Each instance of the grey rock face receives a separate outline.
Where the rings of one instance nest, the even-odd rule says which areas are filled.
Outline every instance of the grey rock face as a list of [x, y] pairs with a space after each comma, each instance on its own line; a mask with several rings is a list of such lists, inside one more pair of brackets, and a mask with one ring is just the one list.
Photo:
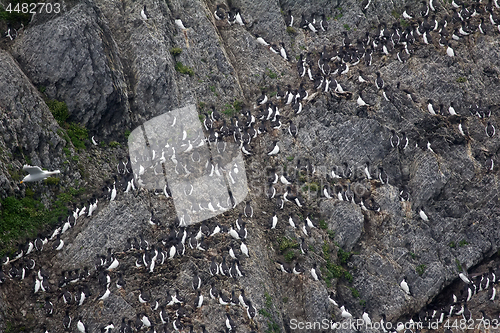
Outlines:
[[28, 29], [21, 38], [22, 42], [16, 43], [13, 52], [14, 56], [35, 86], [45, 86], [47, 95], [51, 98], [67, 101], [71, 120], [78, 122], [92, 130], [100, 131], [105, 135], [120, 128], [130, 126], [128, 98], [123, 70], [116, 43], [110, 33], [107, 22], [98, 8], [92, 2], [85, 2], [76, 5], [63, 14], [51, 20], [44, 21], [42, 16], [39, 24], [36, 14], [33, 25], [37, 29]]
[[335, 240], [339, 245], [342, 248], [348, 251], [351, 251], [353, 247], [358, 241], [363, 230], [363, 226], [364, 218], [357, 206], [354, 210], [350, 203], [342, 202], [338, 202], [334, 204], [330, 201], [323, 201], [320, 205], [320, 212], [325, 217], [329, 227], [328, 229], [335, 232]]
[[[4, 152], [8, 152], [12, 155], [20, 156], [37, 164], [42, 164], [47, 168], [56, 169], [60, 161], [58, 157], [62, 150], [64, 140], [56, 134], [58, 127], [54, 122], [53, 118], [43, 100], [14, 60], [11, 55], [1, 50], [0, 55], [2, 70], [0, 74], [0, 87], [2, 91], [0, 98], [1, 121], [0, 126], [0, 146]], [[3, 197], [10, 195], [19, 190], [16, 184], [6, 181], [11, 178], [6, 163], [2, 163], [1, 192]], [[14, 163], [10, 171], [22, 168], [22, 163]]]

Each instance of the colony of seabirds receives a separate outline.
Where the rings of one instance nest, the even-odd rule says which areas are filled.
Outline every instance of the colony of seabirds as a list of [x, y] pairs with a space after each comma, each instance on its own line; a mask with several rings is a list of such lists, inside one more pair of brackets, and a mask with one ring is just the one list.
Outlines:
[[[205, 326], [190, 319], [203, 306], [241, 307], [241, 311], [233, 311], [233, 317], [227, 312], [225, 322], [220, 323], [220, 332], [236, 331], [241, 324], [259, 330], [254, 319], [258, 312], [243, 288], [219, 291], [218, 284], [224, 280], [236, 280], [244, 275], [244, 260], [252, 254], [245, 242], [249, 234], [245, 220], [254, 219], [254, 210], [250, 201], [246, 202], [237, 220], [229, 226], [219, 223], [215, 217], [190, 227], [176, 218], [171, 225], [158, 219], [152, 210], [149, 223], [152, 227], [170, 231], [158, 239], [148, 241], [141, 235], [129, 238], [124, 249], [107, 249], [107, 253], [97, 255], [93, 267], [52, 273], [35, 263], [38, 253], [44, 251], [59, 251], [64, 249], [66, 236], [75, 225], [89, 221], [98, 208], [98, 202], [114, 201], [119, 196], [139, 192], [140, 176], [132, 172], [131, 163], [129, 159], [119, 162], [113, 184], [108, 180], [100, 195], [94, 195], [83, 208], [70, 208], [67, 216], [61, 217], [55, 230], [22, 244], [13, 255], [2, 258], [0, 284], [7, 284], [14, 280], [25, 281], [36, 298], [44, 299], [44, 311], [49, 318], [56, 313], [64, 313], [60, 325], [67, 331], [76, 329], [80, 332], [147, 332], [194, 331], [207, 332]], [[295, 67], [302, 82], [298, 88], [277, 89], [274, 102], [264, 91], [256, 101], [257, 114], [244, 107], [240, 120], [237, 115], [231, 119], [231, 125], [226, 125], [226, 120], [213, 106], [211, 114], [205, 113], [204, 125], [208, 143], [222, 149], [221, 142], [236, 142], [246, 156], [256, 155], [252, 143], [267, 132], [284, 129], [279, 108], [290, 106], [295, 116], [303, 111], [303, 105], [320, 93], [330, 93], [340, 97], [351, 97], [352, 93], [343, 89], [340, 81], [357, 66], [369, 73], [378, 56], [391, 56], [404, 64], [419, 45], [431, 44], [451, 57], [456, 57], [450, 41], [459, 42], [470, 34], [494, 35], [500, 33], [500, 17], [495, 13], [500, 7], [497, 1], [461, 3], [454, 0], [449, 4], [452, 16], [444, 15], [438, 20], [435, 4], [424, 2], [416, 14], [407, 6], [402, 15], [408, 24], [403, 28], [398, 20], [389, 27], [382, 22], [374, 33], [368, 32], [355, 41], [350, 39], [347, 30], [340, 45], [325, 46], [318, 56], [312, 52], [300, 55]], [[79, 314], [80, 307], [87, 303], [102, 304], [110, 295], [127, 289], [127, 284], [119, 262], [128, 256], [134, 257], [136, 269], [154, 274], [155, 270], [195, 250], [204, 253], [215, 244], [225, 244], [220, 256], [206, 256], [206, 269], [192, 274], [192, 290], [169, 290], [166, 299], [158, 299], [147, 289], [134, 290], [138, 302], [145, 305], [135, 318], [118, 318], [114, 321], [90, 328]], [[266, 195], [275, 203], [273, 212], [269, 219], [269, 229], [275, 229], [282, 223], [300, 233], [299, 247], [302, 255], [308, 256], [307, 240], [314, 228], [318, 232], [316, 219], [307, 208], [307, 202], [295, 188], [298, 182], [291, 172], [279, 175], [272, 168], [267, 178]], [[473, 317], [466, 305], [476, 293], [486, 292], [490, 301], [495, 300], [500, 271], [491, 268], [488, 272], [470, 278], [465, 270], [458, 275], [464, 283], [463, 289], [443, 307], [430, 306], [411, 319], [422, 323], [458, 316], [468, 319]], [[362, 177], [379, 186], [388, 185], [391, 179], [380, 166], [375, 172], [366, 164], [360, 176], [353, 167], [345, 163], [332, 170], [320, 192], [326, 199], [347, 201], [359, 205], [368, 214], [377, 214], [381, 207], [368, 195], [361, 196], [351, 190], [350, 183]], [[419, 104], [415, 93], [398, 85], [395, 90], [385, 84], [378, 71], [375, 80], [359, 70], [357, 79], [360, 88], [356, 102], [360, 109], [369, 110], [371, 106], [363, 98], [363, 88], [374, 84], [385, 100], [391, 100], [395, 94], [405, 94], [412, 103]], [[284, 19], [288, 27], [300, 27], [313, 36], [329, 29], [324, 14], [303, 15], [298, 23], [289, 10]], [[452, 103], [446, 105], [427, 99], [423, 109], [433, 115], [456, 117], [460, 134], [469, 139], [464, 121], [470, 119]], [[495, 128], [489, 118], [498, 111], [498, 105], [485, 106], [471, 101], [468, 112], [484, 124], [486, 137], [495, 137]], [[316, 263], [306, 268], [297, 261], [293, 265], [279, 259], [275, 265], [283, 274], [306, 275], [317, 281], [322, 279]], [[216, 20], [229, 24], [246, 25], [239, 10], [234, 7], [227, 12], [225, 5], [218, 5], [213, 14]], [[351, 314], [344, 305], [340, 306], [331, 290], [328, 300], [342, 319], [361, 318], [368, 323], [372, 322], [368, 313]], [[291, 59], [283, 44], [277, 45], [257, 35], [257, 42], [287, 61]], [[390, 143], [393, 148], [404, 150], [411, 143], [405, 133], [398, 134], [393, 129]], [[315, 168], [309, 159], [299, 161], [293, 173], [314, 177]], [[215, 211], [235, 208], [234, 201], [206, 203], [198, 208]], [[273, 157], [281, 152], [277, 140], [264, 153]], [[376, 314], [384, 332], [398, 330], [402, 327], [385, 328], [385, 314]], [[295, 138], [299, 130], [290, 118], [286, 132]], [[411, 297], [411, 289], [404, 276], [400, 283], [401, 291]], [[400, 201], [410, 202], [410, 193], [404, 185], [400, 190]], [[206, 161], [207, 174], [211, 175], [222, 167]], [[489, 154], [484, 171], [491, 172], [494, 168], [493, 157]], [[145, 5], [139, 15], [144, 21], [152, 20]], [[430, 219], [420, 206], [417, 215], [426, 222]], [[169, 198], [171, 194], [167, 184], [160, 193]], [[16, 32], [9, 28], [5, 36], [13, 40]], [[174, 22], [181, 30], [186, 28], [179, 17]], [[362, 2], [362, 10], [368, 10], [372, 0]], [[419, 147], [432, 151], [431, 143], [427, 142]], [[43, 332], [50, 332], [50, 327], [43, 325]], [[336, 180], [337, 186], [329, 185]], [[92, 143], [97, 146], [93, 136]]]

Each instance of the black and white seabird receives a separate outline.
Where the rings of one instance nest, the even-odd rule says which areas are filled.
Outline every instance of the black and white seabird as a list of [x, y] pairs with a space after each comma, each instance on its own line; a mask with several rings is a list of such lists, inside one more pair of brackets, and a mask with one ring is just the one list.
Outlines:
[[70, 328], [72, 319], [69, 315], [69, 310], [66, 310], [66, 313], [63, 319], [63, 326], [67, 331]]
[[494, 167], [494, 161], [492, 156], [494, 155], [490, 154], [486, 162], [486, 170], [491, 171], [493, 171]]
[[249, 252], [248, 248], [246, 244], [242, 242], [240, 246], [240, 249], [243, 254], [248, 257], [249, 257]]
[[371, 4], [371, 0], [363, 0], [363, 3], [362, 1], [361, 7], [362, 11], [366, 11], [370, 5]]
[[201, 295], [201, 290], [198, 290], [197, 295], [195, 302], [195, 306], [196, 308], [200, 308], [202, 307], [204, 298], [202, 294]]
[[278, 154], [280, 151], [280, 149], [277, 143], [279, 141], [275, 140], [274, 140], [272, 144], [273, 145], [269, 147], [267, 155], [269, 156], [273, 156]]
[[176, 20], [175, 18], [174, 23], [182, 30], [186, 30], [186, 29], [181, 19], [179, 18], [181, 17], [176, 17]]
[[431, 115], [436, 115], [436, 112], [435, 112], [432, 99], [428, 99], [427, 104], [427, 109]]
[[140, 292], [138, 298], [141, 304], [142, 303], [146, 303], [150, 301], [151, 297], [150, 292], [148, 291], [144, 291], [141, 287]]
[[287, 61], [288, 61], [288, 56], [283, 42], [281, 42], [280, 45], [281, 45], [280, 48], [280, 53], [281, 57]]
[[257, 104], [260, 105], [261, 105], [265, 104], [268, 100], [267, 94], [266, 96], [264, 89], [263, 91], [262, 89], [262, 93], [257, 100]]
[[144, 5], [142, 10], [140, 14], [142, 19], [146, 21], [147, 20], [148, 20], [150, 16], [146, 8], [146, 5]]
[[195, 273], [195, 274], [192, 281], [192, 286], [194, 290], [197, 290], [201, 288], [201, 284], [202, 282], [200, 277], [199, 277], [197, 273]]
[[429, 219], [428, 217], [421, 207], [418, 209], [419, 215], [422, 220], [427, 222]]
[[375, 81], [376, 86], [378, 89], [382, 89], [384, 86], [384, 82], [380, 75], [380, 72], [376, 72], [377, 77]]
[[402, 15], [404, 19], [409, 20], [413, 19], [414, 15], [410, 10], [408, 4], [407, 6], [406, 4], [405, 9]]
[[304, 268], [300, 266], [298, 262], [297, 261], [292, 271], [295, 275], [299, 275], [303, 273], [304, 273], [305, 269]]
[[215, 11], [214, 12], [214, 16], [216, 19], [217, 20], [221, 20], [225, 19], [225, 12], [223, 8], [219, 5], [217, 5], [217, 7]]
[[453, 116], [457, 115], [454, 105], [454, 103], [452, 102], [450, 102], [450, 107], [449, 105], [448, 112], [449, 112], [451, 116]]
[[361, 83], [368, 83], [369, 81], [369, 79], [363, 76], [363, 73], [360, 69], [358, 77], [358, 82]]
[[52, 246], [53, 249], [57, 251], [63, 250], [62, 249], [64, 245], [64, 241], [61, 239], [60, 238], [60, 234], [58, 234], [56, 240]]
[[325, 16], [325, 14], [322, 14], [321, 17], [321, 21], [320, 19], [319, 25], [322, 31], [327, 31], [328, 29], [328, 22]]
[[494, 136], [496, 132], [495, 128], [491, 122], [488, 122], [486, 127], [485, 128], [486, 135], [489, 137], [493, 137]]
[[340, 308], [341, 312], [341, 317], [343, 318], [350, 319], [352, 318], [352, 314], [346, 309], [344, 305], [343, 304]]
[[288, 131], [291, 136], [295, 138], [297, 136], [298, 132], [296, 125], [291, 121], [293, 120], [289, 120], [289, 126]]
[[379, 168], [379, 181], [383, 184], [388, 184], [388, 176], [381, 166]]
[[410, 295], [410, 290], [408, 285], [406, 281], [406, 275], [400, 283], [400, 286], [403, 291], [408, 295]]
[[235, 331], [236, 329], [235, 323], [234, 322], [231, 318], [229, 314], [228, 313], [226, 314], [227, 318], [225, 322], [226, 326], [229, 331]]
[[328, 298], [329, 302], [333, 304], [333, 305], [338, 307], [338, 303], [335, 301], [334, 297], [334, 293], [332, 292], [330, 292]]
[[260, 36], [256, 34], [255, 37], [256, 37], [256, 41], [260, 44], [264, 46], [269, 46], [269, 43], [268, 43]]
[[234, 24], [236, 22], [236, 18], [235, 17], [236, 13], [234, 9], [230, 9], [228, 13], [227, 11], [227, 20], [230, 25]]
[[363, 306], [363, 313], [361, 318], [363, 319], [365, 325], [371, 326], [372, 322], [367, 312], [366, 311], [366, 306]]
[[357, 105], [361, 107], [369, 106], [364, 100], [362, 96], [363, 92], [364, 91], [360, 91], [359, 94], [357, 101]]
[[286, 15], [285, 16], [284, 21], [285, 19], [285, 23], [287, 27], [292, 27], [294, 22], [294, 17], [292, 15], [291, 10], [288, 10], [288, 14]]
[[400, 149], [406, 149], [409, 143], [409, 140], [405, 133], [406, 132], [401, 132], [402, 138], [401, 136], [400, 143]]
[[310, 30], [315, 33], [318, 31], [315, 25], [315, 18], [314, 20], [315, 13], [313, 13], [311, 14], [311, 18], [308, 22], [307, 26], [309, 29]]
[[245, 24], [245, 22], [241, 16], [241, 14], [239, 8], [235, 9], [235, 18], [236, 24], [237, 22], [240, 26], [244, 26]]
[[315, 263], [314, 262], [313, 266], [310, 271], [311, 273], [311, 275], [315, 281], [318, 281], [320, 277], [319, 272], [319, 270], [317, 270], [317, 264]]
[[394, 148], [398, 147], [400, 143], [400, 139], [399, 137], [395, 132], [395, 130], [391, 130], [392, 136], [391, 134], [390, 142], [392, 147]]
[[84, 324], [82, 320], [82, 317], [80, 316], [77, 323], [77, 328], [79, 332], [84, 333], [86, 332], [86, 329]]
[[[248, 217], [252, 218], [253, 216], [253, 209], [251, 205], [250, 206], [250, 201], [248, 201], [247, 200], [246, 205], [244, 209], [244, 213], [246, 217]], [[239, 240], [239, 237], [238, 238]]]

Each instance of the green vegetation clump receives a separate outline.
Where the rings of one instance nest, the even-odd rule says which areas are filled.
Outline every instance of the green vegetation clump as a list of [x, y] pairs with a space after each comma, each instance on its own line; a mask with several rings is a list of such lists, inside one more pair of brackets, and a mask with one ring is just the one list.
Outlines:
[[456, 80], [457, 83], [465, 83], [467, 80], [467, 78], [465, 77], [458, 77]]
[[278, 76], [278, 74], [267, 68], [266, 69], [266, 74], [272, 79], [276, 79]]
[[292, 34], [296, 34], [296, 30], [292, 27], [288, 26], [286, 29], [287, 33]]
[[[321, 271], [328, 288], [331, 286], [331, 280], [335, 278], [338, 279], [343, 278], [349, 282], [353, 282], [353, 277], [349, 271], [340, 265], [338, 265], [331, 260], [330, 251], [330, 247], [327, 241], [325, 241], [322, 247], [323, 258], [326, 262], [326, 265], [321, 267]], [[338, 255], [340, 262], [346, 263], [351, 254], [350, 252], [344, 251], [339, 248]], [[348, 256], [345, 255], [348, 254]]]
[[[33, 6], [29, 7], [33, 3], [37, 4], [37, 1], [31, 0], [11, 0], [6, 2], [4, 6], [0, 6], [0, 20], [10, 24], [16, 25], [21, 23], [27, 26], [31, 20], [32, 16], [33, 15], [29, 13], [29, 9], [34, 7]], [[29, 5], [25, 9], [23, 14], [23, 7], [22, 9], [23, 4]], [[9, 9], [9, 11], [6, 10]]]
[[272, 313], [272, 306], [273, 308], [272, 301], [271, 297], [266, 291], [264, 295], [265, 301], [265, 308], [262, 308], [258, 310], [259, 314], [268, 319], [268, 329], [264, 332], [269, 333], [279, 333], [280, 331], [279, 326], [275, 321], [271, 313]]
[[335, 238], [335, 232], [332, 230], [327, 230], [328, 237], [332, 240]]
[[291, 239], [286, 237], [281, 237], [283, 238], [278, 239], [279, 249], [281, 253], [285, 252], [286, 250], [294, 248], [298, 248], [299, 245], [295, 239]]
[[126, 130], [124, 133], [125, 138], [127, 141], [129, 137], [131, 133], [131, 131], [130, 130]]
[[233, 107], [237, 112], [241, 112], [241, 111], [243, 107], [243, 102], [241, 101], [235, 100], [233, 103]]
[[461, 240], [459, 243], [459, 247], [461, 247], [465, 246], [469, 244], [466, 240]]
[[109, 145], [111, 148], [115, 148], [120, 146], [120, 144], [116, 141], [111, 141], [110, 143], [109, 141]]
[[63, 216], [67, 214], [67, 204], [73, 201], [74, 197], [84, 192], [85, 188], [77, 189], [70, 189], [68, 193], [62, 193], [58, 195], [56, 200], [51, 207], [45, 207], [41, 201], [33, 198], [34, 192], [30, 188], [26, 188], [26, 197], [19, 199], [12, 196], [1, 200], [0, 223], [0, 257], [16, 249], [12, 247], [13, 241], [28, 237], [33, 238], [38, 230], [47, 225], [54, 225], [57, 221], [59, 216]]
[[319, 220], [319, 227], [324, 230], [326, 230], [328, 228], [328, 224], [324, 221], [326, 220], [321, 219], [323, 220]]
[[236, 110], [234, 109], [233, 105], [227, 104], [225, 104], [225, 109], [221, 112], [230, 117], [231, 117], [235, 115], [236, 114]]
[[287, 159], [289, 161], [293, 161], [294, 157], [295, 156], [288, 156]]
[[349, 32], [350, 28], [348, 24], [344, 24], [343, 27], [347, 30], [348, 30]]
[[182, 64], [179, 60], [175, 65], [175, 70], [182, 74], [188, 74], [189, 76], [193, 76], [194, 74], [194, 70], [191, 68]]
[[402, 19], [401, 18], [400, 23], [402, 28], [405, 28], [409, 26], [409, 24], [406, 20]]
[[352, 254], [351, 252], [345, 251], [341, 248], [339, 246], [337, 253], [337, 255], [339, 259], [341, 264], [347, 264], [347, 263], [350, 258]]
[[67, 106], [65, 102], [61, 102], [56, 100], [49, 100], [45, 102], [49, 108], [49, 109], [56, 120], [59, 124], [61, 126], [63, 125], [69, 116], [69, 114]]
[[55, 186], [59, 184], [60, 179], [56, 177], [49, 177], [45, 179], [44, 178], [44, 183], [47, 185], [53, 185]]
[[456, 243], [453, 241], [452, 240], [449, 244], [450, 249], [451, 248], [455, 248], [456, 247]]
[[459, 260], [457, 259], [455, 259], [455, 263], [458, 271], [461, 272], [462, 270], [462, 266]]
[[313, 182], [309, 184], [309, 190], [315, 192], [317, 192], [319, 189], [319, 185], [317, 183]]
[[170, 49], [170, 53], [171, 53], [173, 57], [177, 57], [178, 56], [182, 53], [182, 49], [178, 47], [174, 47]]
[[34, 196], [35, 192], [31, 189], [30, 188], [26, 188], [25, 191], [25, 196], [31, 198]]
[[[84, 141], [88, 139], [88, 132], [86, 128], [74, 122], [68, 123], [65, 121], [69, 118], [69, 114], [67, 106], [64, 101], [50, 100], [46, 100], [46, 104], [54, 117], [58, 123], [66, 132], [58, 131], [58, 134], [62, 137], [67, 141], [71, 141], [76, 149], [85, 149], [86, 147]], [[69, 157], [69, 150], [65, 152], [67, 157]]]
[[85, 149], [86, 147], [84, 141], [89, 139], [88, 138], [88, 132], [86, 128], [76, 123], [70, 123], [65, 125], [67, 134], [76, 149]]
[[290, 263], [291, 262], [296, 258], [296, 255], [294, 251], [293, 250], [289, 250], [285, 253], [284, 257], [286, 262]]
[[399, 19], [400, 15], [396, 10], [393, 10], [391, 13], [391, 15], [397, 19]]
[[426, 269], [426, 265], [425, 264], [421, 264], [416, 267], [416, 272], [421, 276], [423, 275]]

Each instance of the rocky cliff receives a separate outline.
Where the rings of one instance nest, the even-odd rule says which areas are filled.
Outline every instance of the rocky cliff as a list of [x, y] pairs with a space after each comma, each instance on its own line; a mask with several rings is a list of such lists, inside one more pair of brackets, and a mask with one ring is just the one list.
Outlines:
[[[23, 28], [15, 22], [1, 23], [4, 30], [16, 28], [17, 36], [12, 40], [4, 35], [0, 52], [0, 197], [2, 201], [1, 247], [11, 262], [2, 266], [6, 278], [0, 287], [1, 328], [6, 332], [64, 332], [63, 319], [68, 315], [73, 319], [69, 329], [76, 332], [79, 315], [88, 332], [97, 332], [112, 320], [117, 332], [124, 317], [123, 327], [146, 314], [159, 332], [161, 327], [201, 330], [203, 324], [208, 332], [225, 331], [228, 313], [240, 332], [291, 332], [291, 321], [343, 321], [341, 305], [357, 319], [366, 311], [374, 321], [430, 320], [425, 311], [455, 306], [452, 318], [465, 302], [475, 318], [499, 318], [500, 304], [488, 294], [496, 287], [485, 272], [498, 267], [497, 254], [500, 245], [498, 187], [500, 137], [490, 129], [498, 124], [500, 52], [496, 4], [435, 2], [424, 16], [421, 2], [297, 1], [139, 1], [65, 1], [59, 14], [36, 13]], [[213, 127], [222, 133], [222, 119], [246, 122], [248, 110], [256, 117], [255, 130], [263, 123], [267, 130], [250, 141], [251, 155], [244, 154], [249, 193], [244, 202], [203, 223], [209, 229], [201, 249], [188, 246], [201, 224], [186, 227], [185, 255], [163, 260], [183, 237], [172, 199], [163, 190], [125, 189], [134, 175], [122, 175], [120, 164], [128, 162], [127, 134], [147, 121], [166, 112], [195, 103], [202, 122], [212, 105], [223, 117]], [[61, 237], [65, 244], [60, 252], [52, 248], [57, 239], [13, 262], [16, 251], [38, 238], [50, 237], [77, 208], [87, 207], [98, 199], [97, 209], [91, 216], [83, 215]], [[20, 183], [24, 163], [62, 171], [59, 176], [39, 183]], [[209, 296], [212, 284], [226, 296], [243, 291], [256, 310], [254, 318], [242, 305], [223, 305]], [[249, 236], [238, 241], [226, 232], [211, 235], [217, 226], [233, 229], [248, 200], [253, 208], [253, 217], [243, 217]], [[211, 259], [221, 264], [224, 259], [230, 267], [238, 262], [243, 276], [211, 275]], [[467, 288], [458, 275], [468, 269], [472, 289], [475, 275], [484, 276], [474, 296], [466, 303]], [[308, 93], [289, 104], [277, 99], [282, 90]], [[192, 283], [194, 276], [200, 276], [203, 306], [198, 309]], [[290, 191], [282, 181], [268, 185], [268, 178], [286, 173], [292, 176]], [[23, 280], [10, 272], [29, 265], [28, 257], [36, 263]], [[304, 200], [285, 202], [281, 210], [276, 200], [291, 192]], [[273, 122], [264, 114], [277, 105], [282, 125]], [[111, 278], [109, 298], [99, 300], [107, 286], [99, 280], [107, 274]], [[300, 274], [282, 272], [278, 261], [304, 271]], [[296, 70], [302, 58], [314, 81]], [[67, 305], [61, 296], [65, 290], [80, 298]], [[270, 157], [268, 145], [276, 139], [281, 152]], [[239, 12], [244, 24], [228, 23], [227, 16]], [[34, 293], [35, 281], [45, 282], [49, 290]], [[176, 289], [183, 302], [167, 306]], [[160, 314], [163, 303], [170, 320], [164, 326]], [[278, 191], [274, 199], [265, 197], [270, 185]], [[144, 305], [138, 300], [145, 290], [152, 295]], [[298, 128], [296, 137], [289, 134], [289, 119]], [[258, 104], [262, 91], [273, 105]], [[301, 16], [312, 23], [314, 29], [301, 27]], [[249, 246], [249, 258], [239, 250], [242, 242]], [[116, 258], [120, 265], [108, 272], [105, 268]], [[155, 249], [158, 256], [153, 273], [149, 272]], [[214, 18], [219, 4], [227, 18]], [[235, 248], [238, 261], [231, 259], [227, 246]], [[377, 71], [385, 83], [382, 89], [376, 86]], [[407, 295], [399, 284], [405, 279], [411, 292]], [[316, 281], [309, 270], [315, 266], [321, 277]], [[332, 68], [326, 73], [318, 68], [320, 61]], [[289, 9], [294, 17], [294, 25], [287, 27]], [[120, 289], [115, 284], [121, 276], [127, 285]], [[277, 216], [277, 228], [271, 229], [271, 216]], [[415, 41], [401, 37], [409, 29]], [[271, 46], [262, 45], [255, 37], [262, 36]], [[373, 52], [370, 66], [365, 61], [370, 48]], [[294, 213], [296, 228], [289, 224], [290, 213]], [[281, 46], [286, 50], [288, 62], [279, 54]], [[95, 260], [98, 255], [108, 256], [106, 263]], [[111, 189], [117, 188], [116, 198], [110, 202]], [[321, 30], [321, 14], [329, 28]], [[306, 229], [308, 215], [314, 227]], [[346, 46], [344, 32], [353, 42]], [[367, 31], [372, 41], [363, 43]], [[87, 299], [79, 305], [82, 291]], [[68, 277], [60, 284], [62, 271]], [[446, 44], [454, 50], [450, 58]], [[359, 82], [360, 74], [369, 82]]]

